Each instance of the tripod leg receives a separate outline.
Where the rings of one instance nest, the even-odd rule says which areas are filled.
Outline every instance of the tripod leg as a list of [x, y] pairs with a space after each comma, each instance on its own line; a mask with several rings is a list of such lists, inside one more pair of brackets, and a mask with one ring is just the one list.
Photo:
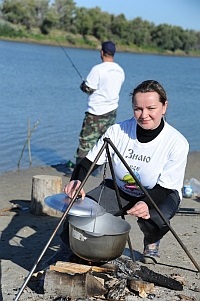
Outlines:
[[[107, 155], [109, 164], [112, 177], [115, 191], [116, 192], [117, 202], [118, 200], [119, 209], [122, 211], [122, 205], [120, 196], [118, 187], [117, 185], [115, 176], [112, 162], [109, 151], [108, 145], [107, 144], [106, 149]], [[131, 258], [133, 261], [133, 262], [137, 261], [135, 259], [134, 253], [131, 242], [130, 237], [130, 235], [128, 235], [128, 239], [127, 243], [128, 242]], [[121, 217], [124, 219], [125, 219], [124, 215], [122, 212]]]
[[130, 237], [131, 236], [128, 236], [128, 240], [127, 240], [129, 247], [131, 258], [134, 263], [136, 260], [134, 254], [134, 253], [131, 242]]
[[[133, 172], [115, 146], [111, 141], [109, 138], [104, 138], [104, 141], [107, 141], [109, 144], [113, 149], [121, 161], [127, 169], [136, 182], [137, 184], [148, 198], [152, 205], [155, 209], [159, 215], [165, 223], [169, 228], [169, 229], [179, 243], [180, 245], [183, 249], [199, 272], [200, 272], [200, 267], [199, 265], [193, 257], [177, 234], [168, 222], [156, 204], [151, 197], [147, 191], [140, 182], [134, 174]], [[109, 153], [108, 145], [106, 145], [107, 149], [108, 149], [107, 153]]]

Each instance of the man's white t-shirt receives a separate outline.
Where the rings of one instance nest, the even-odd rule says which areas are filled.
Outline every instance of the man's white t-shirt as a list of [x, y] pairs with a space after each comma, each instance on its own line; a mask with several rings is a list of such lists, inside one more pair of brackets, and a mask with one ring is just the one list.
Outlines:
[[88, 87], [95, 90], [88, 98], [87, 112], [96, 115], [102, 115], [114, 110], [118, 107], [119, 97], [120, 90], [125, 78], [125, 75], [123, 70], [117, 63], [113, 62], [103, 62], [93, 67], [87, 77], [85, 82]]
[[[147, 189], [152, 189], [157, 184], [165, 188], [176, 190], [179, 192], [180, 198], [182, 198], [182, 187], [189, 148], [189, 144], [183, 135], [165, 121], [163, 129], [157, 137], [148, 143], [141, 143], [137, 140], [136, 133], [136, 128], [137, 124], [134, 118], [121, 122], [110, 127], [93, 148], [86, 157], [93, 162], [104, 143], [104, 137], [110, 138], [110, 139], [130, 167], [134, 174], [143, 186]], [[109, 146], [110, 154], [113, 160], [113, 166], [118, 187], [125, 192], [133, 196], [138, 197], [142, 196], [143, 192], [132, 184], [131, 178], [126, 168], [112, 148]], [[104, 151], [97, 163], [100, 165], [106, 162], [106, 151]]]

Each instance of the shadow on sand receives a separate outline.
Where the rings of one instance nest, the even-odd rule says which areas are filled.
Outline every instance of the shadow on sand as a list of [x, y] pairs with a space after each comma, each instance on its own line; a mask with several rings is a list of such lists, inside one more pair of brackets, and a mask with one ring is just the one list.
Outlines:
[[[27, 275], [32, 269], [50, 238], [57, 225], [59, 221], [59, 217], [45, 216], [36, 216], [30, 213], [30, 202], [27, 202], [27, 200], [11, 200], [10, 203], [19, 205], [20, 207], [12, 210], [14, 214], [10, 222], [4, 230], [2, 231], [0, 243], [1, 257], [1, 261], [8, 260], [20, 267], [27, 270]], [[54, 254], [60, 242], [59, 234], [60, 228], [52, 240], [48, 248], [38, 264], [35, 270], [36, 271], [41, 269], [44, 261], [48, 258]], [[2, 288], [2, 284], [1, 282], [0, 300], [3, 300]], [[2, 280], [2, 266], [0, 266], [1, 272], [0, 276]], [[19, 288], [13, 288], [17, 290]]]

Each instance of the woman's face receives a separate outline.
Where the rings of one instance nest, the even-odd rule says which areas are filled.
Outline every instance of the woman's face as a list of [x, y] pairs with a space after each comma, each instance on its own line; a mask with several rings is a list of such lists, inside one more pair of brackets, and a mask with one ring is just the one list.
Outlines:
[[165, 113], [167, 108], [167, 100], [164, 105], [160, 102], [159, 98], [159, 94], [156, 92], [150, 92], [142, 93], [140, 92], [135, 94], [133, 106], [134, 113], [135, 119], [136, 119], [138, 124], [144, 129], [148, 130], [152, 130], [158, 127], [161, 121], [162, 117]]

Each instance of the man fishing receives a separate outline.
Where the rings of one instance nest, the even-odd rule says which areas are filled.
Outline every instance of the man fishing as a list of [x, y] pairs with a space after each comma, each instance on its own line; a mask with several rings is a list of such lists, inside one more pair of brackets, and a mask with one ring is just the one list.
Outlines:
[[101, 44], [100, 56], [103, 63], [95, 65], [91, 70], [86, 78], [82, 83], [80, 87], [82, 91], [88, 95], [87, 108], [83, 122], [79, 138], [79, 145], [76, 152], [76, 163], [79, 163], [83, 159], [98, 140], [105, 132], [107, 128], [115, 123], [119, 98], [119, 94], [123, 83], [125, 79], [125, 74], [123, 69], [114, 61], [114, 57], [116, 50], [115, 44], [111, 41], [107, 41]]

